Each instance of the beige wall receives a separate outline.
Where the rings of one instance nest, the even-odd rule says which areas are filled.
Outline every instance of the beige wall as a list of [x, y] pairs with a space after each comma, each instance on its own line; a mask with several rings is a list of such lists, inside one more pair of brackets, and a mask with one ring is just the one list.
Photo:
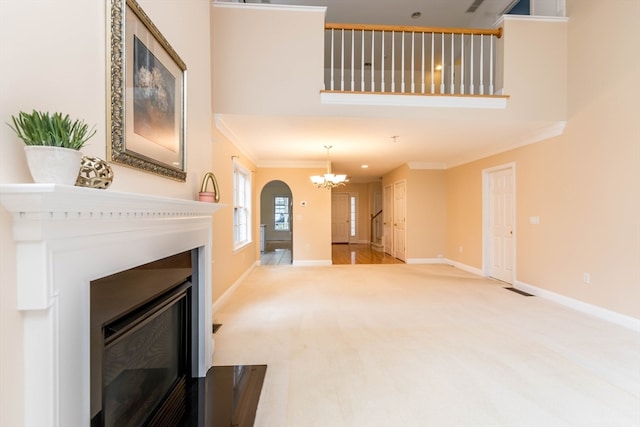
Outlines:
[[506, 113], [514, 119], [549, 121], [566, 120], [567, 58], [567, 23], [562, 21], [545, 22], [535, 18], [514, 16], [504, 16], [503, 24], [504, 36], [498, 41], [501, 66], [498, 78], [503, 82], [503, 93], [510, 96]]
[[[255, 174], [256, 182], [256, 204], [260, 201], [260, 192], [269, 181], [278, 180], [285, 182], [291, 188], [293, 205], [292, 214], [293, 218], [292, 223], [293, 231], [292, 240], [293, 264], [331, 263], [331, 192], [323, 189], [317, 189], [310, 183], [309, 176], [324, 173], [324, 169], [286, 168], [259, 168]], [[259, 218], [257, 217], [255, 223], [255, 232], [259, 234]], [[259, 257], [259, 247], [256, 247], [256, 257]], [[302, 206], [301, 202], [306, 202], [306, 206]], [[259, 213], [259, 205], [255, 210]]]
[[408, 229], [407, 238], [407, 261], [440, 258], [444, 257], [447, 213], [445, 191], [445, 170], [409, 170], [407, 181], [407, 225]]
[[[318, 94], [323, 87], [324, 39], [324, 8], [299, 7], [295, 8], [280, 8], [275, 5], [218, 3], [214, 5], [213, 40], [215, 112], [223, 114], [263, 114], [267, 115], [290, 114], [294, 115], [322, 113], [323, 108], [319, 105]], [[292, 52], [296, 58], [292, 63]]]
[[[563, 136], [448, 170], [446, 174], [447, 208], [447, 257], [476, 268], [482, 269], [482, 169], [510, 162], [516, 163], [516, 201], [517, 280], [569, 297], [638, 318], [640, 314], [640, 271], [638, 267], [640, 260], [640, 125], [638, 113], [640, 62], [629, 57], [630, 52], [637, 52], [637, 42], [640, 38], [640, 2], [618, 0], [604, 4], [595, 0], [572, 0], [568, 4], [568, 123]], [[615, 31], [593, 31], [602, 22], [615, 23]], [[594, 61], [593, 52], [607, 52], [607, 61]], [[540, 225], [529, 224], [529, 216], [540, 216]], [[584, 272], [591, 274], [591, 284], [583, 284]]]
[[403, 165], [383, 177], [383, 186], [392, 185], [399, 180], [406, 180], [406, 256], [407, 262], [420, 262], [445, 257], [446, 247], [447, 200], [445, 193], [445, 170], [432, 170], [410, 169], [408, 165]]
[[[213, 148], [213, 171], [216, 177], [221, 194], [220, 203], [225, 206], [214, 214], [213, 225], [213, 234], [214, 238], [212, 271], [213, 275], [213, 288], [212, 297], [214, 302], [236, 282], [255, 262], [256, 250], [259, 250], [259, 229], [253, 229], [251, 243], [238, 249], [234, 249], [233, 204], [233, 157], [243, 167], [252, 173], [252, 190], [254, 195], [256, 194], [256, 184], [255, 165], [249, 160], [231, 143], [220, 133], [214, 129]], [[254, 196], [254, 204], [252, 208], [252, 216], [254, 223], [259, 222], [259, 208], [256, 204]]]
[[[0, 91], [2, 95], [0, 107], [0, 123], [4, 123], [21, 110], [39, 109], [66, 112], [96, 125], [97, 133], [83, 152], [88, 155], [106, 157], [106, 24], [105, 2], [79, 0], [43, 1], [1, 0], [0, 6]], [[202, 174], [211, 168], [211, 149], [210, 48], [209, 3], [198, 0], [164, 1], [142, 0], [140, 4], [188, 66], [187, 183], [181, 183], [135, 170], [114, 165], [115, 177], [113, 186], [108, 190], [161, 195], [189, 199], [196, 198]], [[16, 307], [15, 247], [11, 237], [11, 218], [5, 210], [0, 208], [0, 426], [21, 426], [23, 421], [22, 318]], [[23, 153], [23, 144], [3, 124], [0, 128], [0, 183], [31, 183]]]

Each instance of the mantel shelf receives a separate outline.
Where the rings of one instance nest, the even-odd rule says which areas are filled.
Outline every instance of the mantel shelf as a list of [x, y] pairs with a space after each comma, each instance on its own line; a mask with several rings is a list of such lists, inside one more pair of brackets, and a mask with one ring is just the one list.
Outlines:
[[216, 203], [208, 203], [190, 200], [132, 193], [128, 193], [56, 184], [0, 184], [0, 204], [14, 215], [29, 214], [78, 214], [83, 217], [96, 214], [106, 215], [147, 216], [210, 216], [224, 205]]

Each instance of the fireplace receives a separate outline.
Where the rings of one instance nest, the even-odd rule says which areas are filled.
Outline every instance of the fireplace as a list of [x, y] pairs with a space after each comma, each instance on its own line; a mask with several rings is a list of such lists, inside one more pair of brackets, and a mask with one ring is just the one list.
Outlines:
[[0, 201], [13, 218], [13, 237], [16, 243], [17, 308], [24, 314], [24, 424], [46, 427], [88, 426], [99, 411], [92, 407], [91, 332], [91, 310], [92, 282], [170, 256], [186, 252], [192, 254], [190, 295], [191, 329], [189, 336], [191, 353], [184, 368], [190, 377], [204, 377], [211, 366], [214, 347], [211, 332], [211, 291], [212, 215], [221, 205], [187, 200], [50, 184], [1, 184]]
[[91, 389], [92, 427], [133, 427], [143, 425], [175, 425], [185, 412], [186, 400], [186, 383], [190, 377], [192, 313], [191, 308], [192, 252], [188, 251], [94, 281], [90, 283], [91, 301], [90, 309], [91, 341]]

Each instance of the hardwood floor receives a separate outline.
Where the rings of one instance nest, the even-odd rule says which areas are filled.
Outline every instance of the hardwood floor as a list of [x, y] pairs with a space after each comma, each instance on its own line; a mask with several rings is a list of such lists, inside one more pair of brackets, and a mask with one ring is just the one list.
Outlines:
[[[332, 264], [336, 265], [345, 264], [404, 264], [404, 262], [389, 255], [383, 252], [374, 250], [369, 244], [332, 244]], [[287, 265], [292, 263], [291, 241], [267, 241], [265, 244], [265, 251], [261, 255], [261, 265]]]
[[373, 250], [370, 244], [332, 244], [332, 263], [334, 264], [403, 264], [403, 262], [381, 251]]
[[[345, 264], [404, 264], [404, 262], [380, 251], [373, 250], [370, 244], [332, 244], [332, 264], [336, 265]], [[265, 245], [265, 251], [261, 255], [261, 265], [287, 265], [292, 263], [291, 241], [267, 241]]]

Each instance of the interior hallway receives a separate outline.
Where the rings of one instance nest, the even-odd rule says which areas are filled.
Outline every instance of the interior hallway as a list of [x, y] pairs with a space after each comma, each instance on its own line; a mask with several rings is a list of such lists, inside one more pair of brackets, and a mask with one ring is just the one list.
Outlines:
[[[383, 252], [374, 250], [370, 244], [332, 244], [332, 264], [403, 264], [403, 262]], [[261, 253], [261, 265], [290, 265], [292, 261], [291, 241], [267, 241], [265, 244], [265, 251]]]
[[225, 324], [215, 335], [214, 365], [268, 364], [256, 419], [256, 427], [462, 426], [514, 426], [637, 427], [640, 423], [640, 334], [537, 297], [527, 297], [503, 289], [503, 284], [442, 265], [338, 265], [322, 267], [256, 267], [215, 315], [214, 322]]

